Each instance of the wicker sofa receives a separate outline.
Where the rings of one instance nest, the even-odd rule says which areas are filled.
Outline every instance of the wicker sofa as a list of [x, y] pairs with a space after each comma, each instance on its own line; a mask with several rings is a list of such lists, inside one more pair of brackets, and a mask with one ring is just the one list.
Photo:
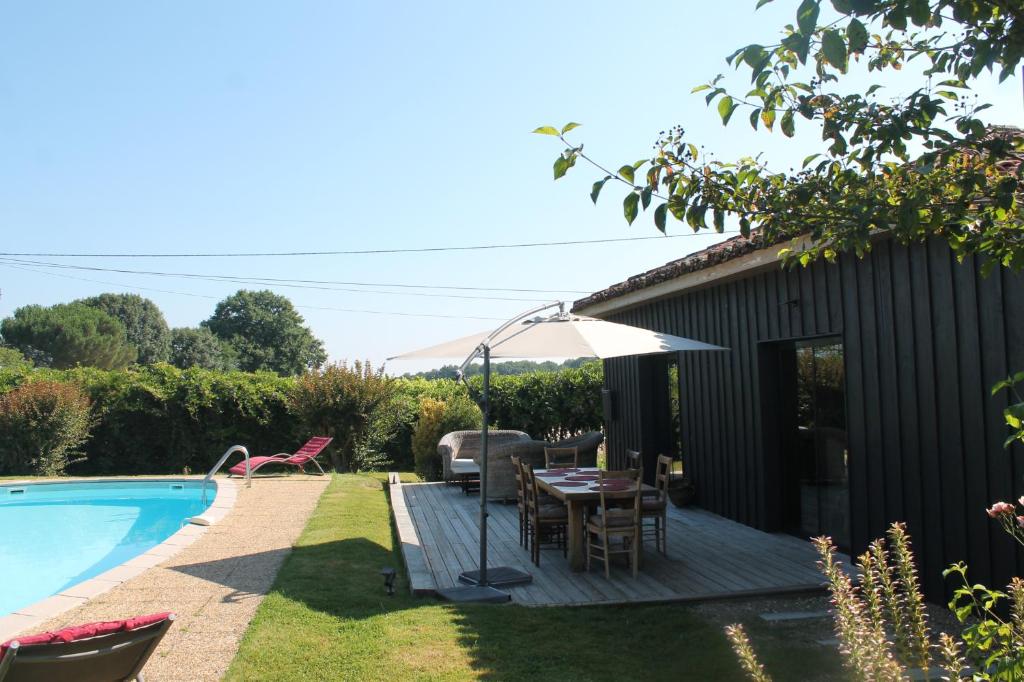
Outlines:
[[[437, 450], [442, 462], [443, 480], [448, 481], [474, 473], [479, 474], [480, 430], [468, 430], [451, 432], [442, 437], [438, 445]], [[503, 447], [513, 442], [530, 441], [530, 436], [524, 432], [513, 430], [490, 430], [488, 436], [488, 451]]]
[[518, 440], [511, 440], [501, 446], [489, 447], [487, 484], [488, 488], [488, 499], [497, 500], [514, 500], [516, 496], [516, 483], [511, 461], [511, 456], [518, 456], [522, 462], [537, 468], [543, 468], [545, 464], [544, 447], [578, 447], [580, 466], [589, 467], [596, 467], [597, 451], [604, 439], [603, 433], [594, 431], [556, 442], [540, 441], [528, 439]]

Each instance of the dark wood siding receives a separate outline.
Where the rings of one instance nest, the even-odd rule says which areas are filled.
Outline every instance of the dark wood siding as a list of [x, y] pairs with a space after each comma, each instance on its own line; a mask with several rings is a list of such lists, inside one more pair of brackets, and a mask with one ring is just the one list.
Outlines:
[[[700, 506], [759, 528], [775, 530], [777, 514], [772, 508], [773, 462], [764, 405], [771, 397], [771, 377], [763, 376], [766, 346], [782, 340], [834, 335], [843, 337], [846, 370], [852, 549], [859, 552], [894, 520], [906, 521], [916, 542], [923, 583], [932, 599], [943, 598], [942, 569], [951, 562], [967, 561], [974, 579], [998, 586], [1024, 571], [1024, 557], [983, 512], [996, 499], [1012, 499], [1024, 494], [1024, 447], [1002, 448], [1007, 432], [1002, 416], [1008, 396], [990, 394], [990, 387], [1009, 372], [1024, 370], [1024, 276], [1001, 270], [984, 279], [975, 261], [958, 262], [942, 241], [907, 248], [884, 240], [865, 258], [844, 257], [836, 264], [815, 264], [806, 269], [787, 272], [774, 268], [609, 314], [608, 319], [730, 347], [730, 353], [684, 353], [680, 355], [683, 461], [698, 488]], [[655, 408], [645, 392], [655, 390], [641, 358], [606, 360], [606, 386], [617, 394], [618, 418], [607, 425], [610, 462], [617, 466], [625, 449], [656, 445], [659, 439], [643, 432], [657, 422], [643, 412]]]

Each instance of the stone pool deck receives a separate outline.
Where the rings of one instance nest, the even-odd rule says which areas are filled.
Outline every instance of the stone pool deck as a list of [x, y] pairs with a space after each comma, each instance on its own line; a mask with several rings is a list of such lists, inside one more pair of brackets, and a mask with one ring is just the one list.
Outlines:
[[254, 479], [251, 489], [239, 482], [234, 507], [218, 522], [204, 529], [172, 556], [39, 626], [26, 628], [29, 632], [49, 630], [92, 621], [114, 620], [153, 612], [174, 611], [178, 618], [143, 671], [147, 680], [218, 680], [223, 676], [238, 648], [238, 644], [263, 597], [269, 592], [279, 569], [331, 479], [327, 476], [294, 475]]

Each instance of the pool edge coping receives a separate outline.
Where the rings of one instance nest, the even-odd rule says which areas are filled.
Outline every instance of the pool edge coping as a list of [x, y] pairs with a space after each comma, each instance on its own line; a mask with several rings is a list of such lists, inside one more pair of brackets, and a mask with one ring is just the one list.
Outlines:
[[[232, 510], [237, 500], [238, 490], [237, 480], [225, 477], [212, 479], [216, 486], [216, 492], [210, 505], [203, 513], [193, 518], [202, 519], [204, 524], [188, 523], [163, 541], [146, 551], [98, 575], [80, 582], [44, 599], [0, 617], [0, 642], [5, 642], [26, 630], [37, 627], [58, 615], [81, 605], [161, 564], [195, 542]], [[196, 476], [177, 476], [147, 477], [143, 476], [126, 478], [88, 477], [67, 478], [54, 481], [26, 480], [22, 481], [3, 481], [2, 486], [85, 482], [136, 482], [178, 480], [203, 480]]]

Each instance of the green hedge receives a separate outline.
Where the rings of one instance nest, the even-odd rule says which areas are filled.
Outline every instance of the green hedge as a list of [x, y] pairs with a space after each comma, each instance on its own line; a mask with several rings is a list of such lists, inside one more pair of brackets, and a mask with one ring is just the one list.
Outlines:
[[[26, 382], [43, 380], [74, 383], [86, 392], [92, 402], [95, 424], [84, 447], [86, 460], [70, 466], [68, 473], [76, 475], [205, 472], [231, 444], [244, 444], [254, 456], [294, 450], [313, 433], [291, 410], [289, 399], [296, 379], [268, 373], [224, 372], [194, 368], [182, 370], [163, 364], [108, 371], [86, 368], [66, 370], [38, 369], [0, 370], [0, 394]], [[492, 425], [523, 430], [536, 438], [552, 438], [565, 434], [601, 428], [600, 388], [603, 381], [599, 362], [578, 369], [492, 378]], [[465, 385], [453, 381], [400, 378], [389, 400], [374, 411], [367, 433], [357, 447], [353, 463], [358, 470], [413, 469], [411, 443], [423, 398], [447, 401], [468, 396]]]

